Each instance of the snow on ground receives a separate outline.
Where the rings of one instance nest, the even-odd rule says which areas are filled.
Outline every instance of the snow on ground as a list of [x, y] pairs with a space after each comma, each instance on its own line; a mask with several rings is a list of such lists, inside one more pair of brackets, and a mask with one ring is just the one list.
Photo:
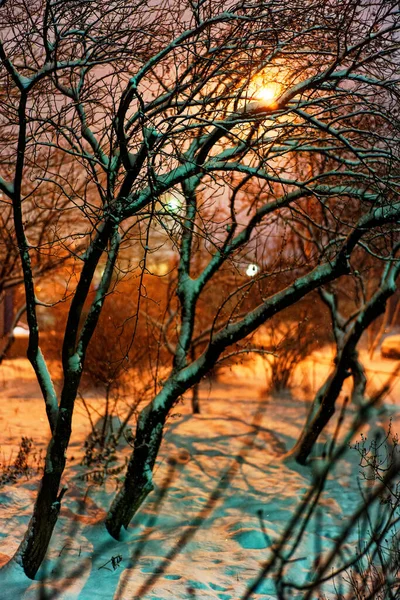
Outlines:
[[[111, 479], [101, 486], [82, 480], [82, 444], [90, 430], [85, 412], [78, 402], [74, 420], [68, 467], [65, 477], [68, 489], [47, 557], [35, 581], [28, 580], [17, 565], [11, 563], [0, 571], [0, 600], [74, 599], [87, 600], [172, 600], [203, 599], [237, 600], [242, 597], [271, 555], [271, 547], [290, 520], [312, 481], [312, 469], [288, 466], [278, 459], [295, 441], [304, 422], [313, 392], [329, 370], [330, 351], [317, 353], [298, 368], [296, 389], [292, 393], [270, 398], [265, 393], [266, 378], [262, 364], [255, 362], [253, 368], [237, 367], [226, 371], [217, 383], [204, 383], [200, 394], [202, 415], [190, 415], [190, 401], [177, 405], [169, 421], [155, 472], [156, 489], [148, 498], [121, 541], [112, 540], [104, 530], [104, 517], [118, 482]], [[40, 462], [49, 435], [43, 403], [27, 360], [6, 361], [0, 369], [0, 385], [3, 400], [0, 412], [0, 459], [4, 466], [13, 463], [22, 435], [34, 439], [33, 463]], [[316, 553], [331, 547], [341, 527], [361, 500], [357, 483], [358, 455], [350, 449], [331, 474], [320, 502], [321, 508], [311, 521], [290, 565], [289, 577], [300, 583], [311, 576]], [[0, 487], [0, 564], [6, 564], [21, 540], [31, 514], [38, 474]], [[380, 387], [397, 364], [394, 360], [367, 361], [374, 387]], [[387, 411], [393, 418], [393, 431], [400, 430], [398, 383], [386, 399]], [[252, 598], [266, 599], [277, 598], [273, 581], [268, 578], [261, 582]], [[92, 392], [91, 406], [100, 410], [103, 401]], [[349, 542], [349, 551], [355, 551], [359, 542], [356, 531]], [[323, 591], [332, 599], [334, 588], [329, 583]], [[335, 419], [329, 431], [334, 431]]]

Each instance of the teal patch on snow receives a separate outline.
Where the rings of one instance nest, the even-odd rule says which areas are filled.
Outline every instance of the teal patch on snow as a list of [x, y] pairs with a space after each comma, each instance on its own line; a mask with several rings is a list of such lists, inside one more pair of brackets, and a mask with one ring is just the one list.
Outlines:
[[210, 588], [216, 591], [226, 591], [226, 587], [225, 587], [212, 583], [209, 584]]
[[200, 582], [190, 580], [187, 583], [188, 588], [203, 590], [209, 589], [207, 585]]
[[[268, 579], [264, 579], [258, 584], [256, 589], [255, 592], [257, 594], [268, 594], [267, 598], [265, 600], [269, 599], [270, 598], [276, 598], [276, 587], [273, 581]], [[272, 596], [270, 595], [273, 594]]]
[[257, 530], [248, 529], [250, 530], [243, 530], [239, 531], [233, 535], [233, 539], [239, 543], [242, 548], [247, 549], [264, 549], [268, 547], [267, 541], [263, 533]]

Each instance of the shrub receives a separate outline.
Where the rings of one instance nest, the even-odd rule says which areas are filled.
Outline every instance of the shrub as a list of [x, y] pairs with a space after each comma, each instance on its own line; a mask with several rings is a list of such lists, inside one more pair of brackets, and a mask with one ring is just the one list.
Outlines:
[[8, 464], [0, 463], [0, 488], [8, 484], [13, 484], [19, 479], [23, 477], [29, 478], [33, 472], [37, 471], [37, 466], [36, 455], [33, 451], [33, 438], [22, 437], [21, 440], [18, 453], [14, 461]]
[[267, 363], [269, 368], [269, 374], [268, 393], [280, 392], [289, 389], [293, 383], [293, 377], [297, 366], [315, 350], [321, 345], [324, 335], [318, 335], [319, 331], [318, 325], [309, 318], [307, 314], [303, 314], [298, 321], [285, 321], [281, 319], [273, 319], [268, 324], [263, 327], [263, 336], [265, 340], [263, 347], [272, 354], [262, 354], [263, 358]]

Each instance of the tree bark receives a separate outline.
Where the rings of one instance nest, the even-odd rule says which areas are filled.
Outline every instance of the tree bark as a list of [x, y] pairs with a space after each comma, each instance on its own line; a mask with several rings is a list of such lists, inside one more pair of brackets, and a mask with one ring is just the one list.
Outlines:
[[[66, 463], [66, 452], [69, 444], [74, 406], [82, 373], [86, 350], [98, 321], [106, 293], [109, 288], [119, 245], [119, 237], [116, 226], [106, 226], [100, 232], [92, 246], [92, 255], [85, 263], [70, 310], [64, 339], [63, 354], [64, 382], [58, 413], [47, 452], [44, 472], [31, 519], [23, 541], [20, 545], [14, 558], [23, 568], [28, 577], [34, 578], [45, 556], [60, 509], [64, 490], [59, 491], [61, 479]], [[83, 306], [88, 294], [94, 271], [111, 235], [113, 235], [102, 280], [78, 338], [78, 328]]]
[[196, 383], [192, 388], [192, 410], [193, 414], [200, 414], [199, 392], [199, 383]]
[[164, 424], [169, 407], [155, 408], [151, 404], [139, 415], [134, 446], [134, 450], [129, 461], [125, 479], [122, 487], [116, 496], [111, 506], [106, 519], [106, 528], [112, 537], [119, 539], [121, 527], [127, 528], [131, 520], [147, 496], [153, 489], [152, 472], [162, 439]]
[[17, 311], [12, 322], [8, 332], [5, 332], [6, 336], [6, 341], [0, 353], [0, 365], [7, 356], [7, 354], [10, 349], [15, 341], [15, 337], [13, 331], [19, 320], [23, 314], [26, 310], [26, 305], [22, 305]]
[[45, 556], [59, 513], [61, 506], [61, 499], [65, 492], [65, 488], [58, 493], [62, 471], [58, 473], [45, 473], [42, 479], [40, 488], [35, 505], [33, 513], [24, 538], [14, 558], [14, 560], [22, 566], [26, 575], [33, 580]]
[[294, 447], [287, 453], [285, 458], [293, 457], [299, 464], [305, 465], [308, 458], [323, 429], [325, 428], [335, 411], [335, 403], [341, 391], [344, 381], [349, 375], [345, 365], [339, 364], [322, 387], [317, 396], [318, 400], [315, 413], [309, 419]]
[[61, 501], [66, 489], [59, 490], [60, 484], [66, 461], [65, 453], [68, 446], [71, 430], [72, 406], [70, 411], [65, 410], [58, 420], [55, 433], [49, 445], [46, 458], [45, 468], [31, 519], [25, 536], [16, 553], [14, 560], [22, 566], [27, 576], [33, 580], [45, 556], [61, 506]]
[[362, 407], [364, 403], [365, 393], [367, 383], [367, 379], [364, 368], [363, 364], [359, 361], [358, 356], [358, 352], [356, 352], [354, 358], [352, 362], [351, 368], [353, 380], [353, 386], [352, 395], [351, 399], [353, 404], [358, 407]]

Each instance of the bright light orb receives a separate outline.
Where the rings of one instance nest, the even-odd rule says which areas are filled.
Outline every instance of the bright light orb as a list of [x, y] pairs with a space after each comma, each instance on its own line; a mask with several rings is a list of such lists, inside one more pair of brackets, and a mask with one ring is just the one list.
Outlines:
[[169, 199], [167, 204], [169, 211], [174, 212], [178, 211], [181, 207], [181, 203], [178, 198], [171, 196]]
[[249, 277], [255, 277], [259, 271], [260, 269], [258, 265], [256, 264], [249, 264], [247, 267], [246, 271], [246, 275]]
[[184, 199], [183, 195], [178, 192], [174, 190], [173, 193], [169, 192], [163, 197], [164, 205], [167, 211], [172, 214], [179, 213], [182, 208], [184, 204]]
[[278, 84], [271, 82], [265, 84], [263, 83], [258, 87], [255, 95], [259, 100], [267, 105], [271, 105], [275, 103], [279, 95], [280, 91]]

